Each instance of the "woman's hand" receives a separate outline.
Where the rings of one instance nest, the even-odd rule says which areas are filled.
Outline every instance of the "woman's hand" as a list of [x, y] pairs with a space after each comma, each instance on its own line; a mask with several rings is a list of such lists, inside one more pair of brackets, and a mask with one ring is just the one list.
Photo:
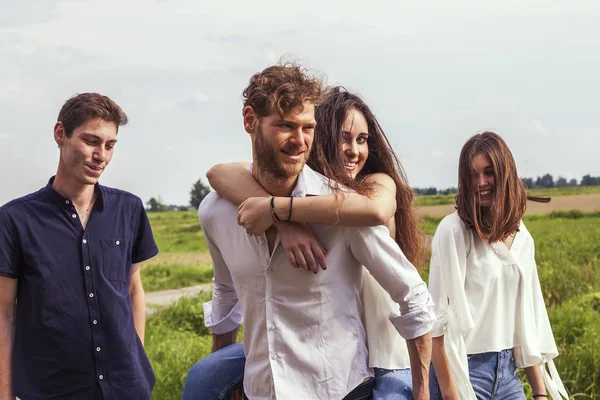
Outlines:
[[325, 256], [327, 251], [308, 225], [304, 223], [290, 222], [275, 223], [275, 227], [278, 229], [280, 240], [292, 266], [305, 269], [312, 272], [317, 273], [320, 266], [324, 270], [327, 268]]
[[270, 210], [270, 198], [266, 197], [250, 197], [238, 206], [238, 224], [242, 226], [247, 232], [250, 235], [258, 236], [265, 232], [274, 223]]

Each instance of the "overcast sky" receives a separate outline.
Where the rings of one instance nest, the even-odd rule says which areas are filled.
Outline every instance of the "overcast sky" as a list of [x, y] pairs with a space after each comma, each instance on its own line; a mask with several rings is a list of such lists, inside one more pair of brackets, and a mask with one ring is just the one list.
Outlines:
[[363, 96], [374, 111], [404, 165], [412, 186], [456, 186], [458, 153], [468, 137], [484, 129], [494, 129], [506, 139], [515, 156], [521, 177], [549, 173], [579, 180], [584, 174], [600, 175], [599, 147], [600, 143], [600, 1], [461, 1], [429, 2], [397, 1], [305, 1], [91, 0], [67, 1], [41, 0], [0, 0], [0, 204], [42, 187], [56, 170], [58, 151], [51, 132], [62, 103], [75, 93], [94, 91], [110, 96], [125, 109], [131, 124], [121, 129], [113, 160], [100, 182], [130, 191], [145, 200], [160, 195], [166, 204], [187, 204], [191, 185], [217, 162], [251, 159], [251, 144], [241, 122], [241, 94], [251, 75], [281, 59], [297, 60], [325, 77], [328, 84], [341, 84]]

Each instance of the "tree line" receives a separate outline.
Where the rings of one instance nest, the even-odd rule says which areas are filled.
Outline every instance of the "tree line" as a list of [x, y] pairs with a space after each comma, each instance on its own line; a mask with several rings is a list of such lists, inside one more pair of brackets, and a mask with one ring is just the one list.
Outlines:
[[[533, 178], [527, 177], [520, 179], [528, 189], [545, 188], [555, 188], [583, 186], [596, 186], [600, 185], [600, 177], [594, 177], [588, 174], [582, 177], [581, 182], [574, 179], [567, 179], [561, 176], [556, 179], [550, 174], [547, 174]], [[157, 198], [153, 197], [146, 202], [148, 211], [181, 211], [193, 209], [197, 209], [204, 198], [209, 194], [211, 190], [209, 186], [204, 184], [200, 178], [193, 184], [189, 193], [190, 197], [189, 206], [173, 205], [164, 204], [160, 196]], [[457, 187], [452, 187], [444, 189], [438, 189], [435, 187], [420, 188], [416, 187], [412, 190], [419, 195], [448, 195], [457, 193]]]

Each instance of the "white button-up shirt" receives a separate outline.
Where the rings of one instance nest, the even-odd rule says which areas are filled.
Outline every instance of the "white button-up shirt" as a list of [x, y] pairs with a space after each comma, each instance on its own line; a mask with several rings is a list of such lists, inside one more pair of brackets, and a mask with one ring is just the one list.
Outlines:
[[[246, 358], [244, 389], [249, 399], [341, 399], [373, 373], [367, 364], [367, 350], [365, 332], [361, 319], [362, 307], [360, 297], [364, 266], [399, 305], [390, 317], [398, 332], [406, 339], [413, 339], [429, 332], [435, 319], [432, 302], [425, 283], [383, 226], [358, 228], [311, 224], [311, 228], [327, 249], [327, 270], [315, 274], [293, 267], [277, 238], [271, 255], [265, 234], [258, 237], [249, 236], [237, 223], [237, 208], [214, 191], [204, 199], [199, 208], [199, 218], [214, 263], [214, 285], [212, 302], [204, 304], [206, 326], [216, 334], [228, 333], [240, 324], [244, 314], [244, 338]], [[305, 166], [298, 179], [293, 196], [320, 195], [332, 192], [327, 179]]]
[[467, 354], [473, 354], [513, 349], [516, 366], [521, 368], [548, 363], [542, 366], [542, 374], [548, 391], [554, 399], [567, 398], [566, 392], [552, 361], [558, 354], [545, 306], [535, 263], [533, 238], [522, 222], [509, 250], [503, 242], [490, 243], [479, 237], [473, 229], [468, 229], [456, 212], [441, 220], [432, 241], [432, 253], [429, 282], [438, 319], [432, 333], [434, 337], [444, 335], [444, 343], [450, 367], [461, 399], [476, 399], [475, 394], [469, 381]]

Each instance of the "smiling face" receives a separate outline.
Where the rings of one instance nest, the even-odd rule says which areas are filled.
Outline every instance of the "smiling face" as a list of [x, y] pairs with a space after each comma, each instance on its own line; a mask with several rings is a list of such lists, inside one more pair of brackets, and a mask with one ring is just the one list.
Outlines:
[[55, 127], [55, 139], [60, 149], [59, 171], [70, 183], [83, 185], [95, 185], [106, 167], [111, 161], [114, 147], [116, 143], [117, 127], [115, 123], [105, 121], [99, 118], [95, 118], [88, 121], [74, 129], [71, 136], [67, 137], [61, 122], [57, 123]]
[[244, 111], [245, 128], [252, 136], [254, 161], [259, 171], [267, 174], [273, 178], [278, 180], [294, 178], [301, 172], [308, 158], [313, 141], [316, 122], [314, 116], [315, 107], [313, 102], [305, 102], [302, 107], [296, 107], [281, 117], [276, 111], [265, 117], [259, 118], [251, 107], [246, 107]]
[[364, 166], [369, 154], [368, 143], [369, 134], [367, 121], [363, 113], [353, 108], [349, 112], [342, 126], [342, 148], [344, 155], [344, 166], [345, 170], [352, 179], [355, 179]]
[[473, 186], [476, 191], [475, 196], [478, 204], [482, 207], [489, 207], [492, 205], [494, 197], [495, 181], [494, 169], [490, 158], [485, 153], [477, 153], [472, 161], [473, 175]]

